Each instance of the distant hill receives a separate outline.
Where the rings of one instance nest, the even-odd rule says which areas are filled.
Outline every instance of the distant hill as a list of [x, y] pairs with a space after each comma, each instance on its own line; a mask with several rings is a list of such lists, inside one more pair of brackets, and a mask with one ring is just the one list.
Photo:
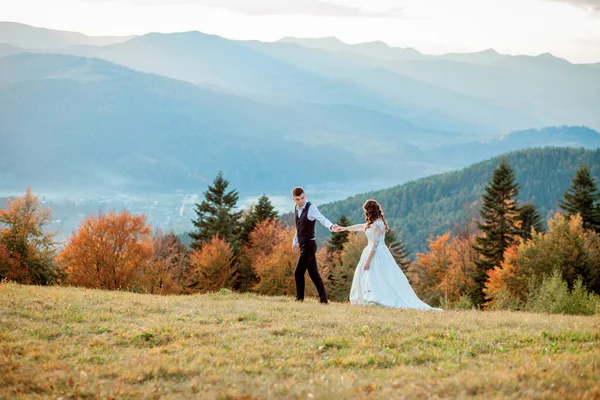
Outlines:
[[54, 49], [78, 45], [90, 45], [99, 46], [126, 41], [136, 36], [89, 36], [76, 32], [63, 31], [36, 27], [20, 23], [0, 21], [0, 43], [5, 43], [29, 49]]
[[[553, 125], [583, 125], [600, 130], [600, 100], [596, 94], [600, 91], [600, 72], [594, 66], [573, 64], [547, 53], [536, 56], [507, 56], [490, 49], [474, 53], [435, 55], [424, 55], [414, 49], [393, 47], [379, 41], [349, 45], [335, 38], [315, 39], [301, 39], [287, 38], [279, 42], [237, 41], [198, 32], [187, 32], [168, 34], [154, 33], [132, 38], [93, 38], [82, 35], [72, 38], [72, 33], [29, 27], [14, 23], [18, 29], [35, 33], [40, 39], [31, 42], [38, 43], [45, 39], [57, 43], [33, 46], [41, 52], [58, 52], [81, 56], [99, 58], [144, 72], [157, 74], [279, 105], [284, 104], [293, 107], [306, 103], [326, 105], [345, 105], [386, 114], [410, 123], [421, 131], [433, 131], [451, 134], [454, 140], [465, 141], [494, 137], [512, 131]], [[5, 36], [5, 42], [16, 47], [31, 48], [30, 43], [22, 43], [29, 34]], [[413, 146], [421, 139], [421, 135], [414, 135]], [[11, 31], [12, 23], [5, 23], [5, 31]]]
[[[322, 182], [353, 182], [371, 179], [377, 171], [388, 171], [380, 177], [391, 179], [411, 179], [439, 168], [421, 163], [419, 148], [402, 141], [402, 134], [419, 134], [419, 128], [389, 115], [345, 105], [320, 106], [304, 104], [293, 107], [263, 103], [225, 93], [205, 89], [189, 83], [140, 72], [100, 60], [64, 55], [21, 53], [0, 58], [0, 76], [7, 80], [0, 94], [0, 133], [3, 145], [0, 149], [2, 173], [0, 181], [3, 188], [21, 188], [28, 185], [56, 188], [91, 187], [122, 191], [192, 189], [203, 188], [222, 169], [239, 190], [287, 190], [290, 183], [311, 184]], [[366, 146], [378, 160], [366, 158], [364, 152]]]
[[505, 136], [490, 140], [433, 147], [426, 154], [432, 163], [443, 160], [448, 165], [452, 165], [456, 167], [464, 167], [466, 159], [472, 163], [494, 157], [500, 154], [527, 148], [544, 146], [563, 147], [583, 147], [587, 149], [595, 149], [600, 148], [600, 132], [581, 126], [559, 126], [525, 130], [512, 132]]
[[316, 38], [303, 38], [287, 37], [278, 41], [281, 43], [293, 43], [308, 48], [318, 49], [341, 52], [350, 52], [362, 55], [376, 58], [410, 60], [425, 59], [431, 57], [423, 54], [412, 48], [408, 48], [392, 47], [381, 41], [369, 42], [354, 44], [347, 44], [334, 37]]
[[21, 48], [4, 43], [0, 43], [0, 57], [2, 57], [8, 55], [14, 54], [24, 51]]
[[379, 59], [389, 59], [409, 61], [414, 60], [447, 60], [479, 64], [483, 64], [496, 61], [509, 56], [501, 54], [492, 49], [469, 53], [449, 53], [441, 55], [430, 55], [422, 53], [413, 48], [404, 48], [392, 46], [380, 41], [369, 42], [353, 44], [347, 44], [334, 37], [314, 38], [306, 38], [286, 37], [278, 41], [281, 43], [293, 43], [307, 48], [320, 49], [329, 51], [348, 52]]
[[[0, 149], [0, 185], [6, 190], [19, 190], [28, 185], [41, 189], [77, 189], [114, 190], [128, 193], [146, 191], [203, 190], [219, 170], [223, 170], [236, 188], [256, 192], [286, 191], [294, 184], [310, 185], [327, 183], [334, 186], [355, 185], [371, 188], [406, 181], [463, 166], [506, 149], [567, 143], [576, 146], [593, 146], [597, 141], [597, 132], [584, 128], [562, 127], [548, 133], [522, 132], [497, 141], [468, 143], [462, 148], [457, 137], [443, 132], [427, 131], [389, 114], [345, 104], [272, 104], [207, 89], [189, 83], [140, 72], [100, 60], [64, 55], [20, 53], [0, 58], [0, 75], [4, 81], [0, 97], [0, 133], [3, 145]], [[582, 131], [570, 136], [565, 131]]]
[[[290, 53], [281, 54], [281, 44], [235, 41], [199, 32], [184, 32], [171, 34], [152, 33], [122, 43], [101, 47], [66, 48], [60, 51], [70, 54], [99, 58], [145, 72], [152, 73], [201, 85], [214, 85], [232, 93], [254, 98], [260, 101], [293, 106], [307, 102], [318, 104], [347, 105], [385, 113], [405, 120], [426, 130], [457, 132], [464, 131], [481, 137], [483, 132], [490, 132], [490, 123], [482, 124], [484, 117], [496, 114], [495, 121], [520, 121], [518, 126], [527, 127], [540, 122], [512, 111], [506, 116], [495, 106], [491, 106], [477, 99], [444, 90], [386, 71], [368, 71], [363, 75], [365, 68], [346, 63], [345, 69], [331, 69], [331, 55], [326, 52], [313, 53], [300, 46], [293, 45]], [[367, 83], [356, 76], [371, 77]], [[474, 109], [481, 118], [472, 118]], [[325, 62], [325, 68], [318, 67]], [[338, 66], [341, 60], [335, 59]]]
[[[362, 45], [351, 45], [340, 42], [336, 45], [336, 51], [332, 51], [331, 45], [335, 38], [313, 39], [284, 38], [282, 43], [293, 43], [309, 49], [327, 50], [337, 57], [368, 66], [381, 68], [434, 86], [479, 99], [486, 104], [492, 104], [524, 113], [530, 117], [543, 121], [529, 126], [570, 124], [590, 126], [595, 129], [600, 129], [600, 114], [594, 110], [600, 109], [600, 98], [596, 95], [600, 90], [600, 75], [597, 64], [574, 64], [547, 53], [536, 56], [517, 55], [511, 56], [500, 54], [492, 49], [471, 53], [453, 53], [441, 55], [425, 55], [409, 49], [391, 47], [382, 43], [375, 47], [377, 52], [366, 53], [360, 50]], [[510, 130], [523, 129], [515, 125]]]
[[[49, 188], [55, 187], [104, 188], [108, 190], [172, 190], [178, 188], [203, 188], [222, 168], [241, 190], [261, 185], [267, 189], [289, 185], [292, 179], [303, 180], [329, 170], [331, 178], [343, 180], [370, 175], [373, 171], [368, 162], [344, 149], [316, 142], [308, 143], [302, 140], [302, 133], [323, 128], [292, 109], [254, 102], [248, 99], [202, 89], [192, 84], [138, 72], [103, 61], [63, 55], [38, 55], [22, 53], [0, 59], [0, 75], [11, 82], [0, 91], [0, 132], [2, 143], [0, 150], [0, 184], [3, 188], [27, 185]], [[311, 162], [299, 169], [294, 160], [301, 160], [307, 154], [311, 154]]]
[[[349, 217], [352, 223], [362, 223], [364, 219], [362, 205], [366, 199], [373, 198], [382, 204], [387, 219], [393, 229], [402, 232], [401, 236], [414, 256], [417, 251], [425, 251], [427, 247], [427, 238], [453, 230], [470, 219], [479, 217], [480, 200], [484, 187], [491, 179], [492, 173], [499, 163], [500, 157], [496, 157], [458, 171], [432, 176], [387, 189], [361, 194], [342, 201], [324, 204], [319, 207], [323, 214], [334, 220], [343, 214]], [[576, 170], [583, 161], [587, 162], [593, 176], [600, 177], [600, 149], [590, 150], [567, 148], [540, 148], [513, 152], [503, 155], [515, 170], [516, 180], [520, 185], [519, 200], [524, 201], [531, 201], [537, 206], [544, 219], [550, 217], [557, 208], [557, 202], [568, 188]], [[319, 229], [321, 239], [326, 239], [327, 233]]]

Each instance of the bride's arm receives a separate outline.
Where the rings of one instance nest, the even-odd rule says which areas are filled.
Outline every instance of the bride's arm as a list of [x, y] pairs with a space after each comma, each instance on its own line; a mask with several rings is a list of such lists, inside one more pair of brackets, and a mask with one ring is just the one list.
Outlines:
[[380, 243], [385, 240], [385, 226], [381, 226], [384, 224], [379, 224], [379, 220], [378, 222], [372, 225], [373, 231], [373, 244], [366, 260], [364, 264], [364, 270], [369, 270], [371, 262], [373, 258]]
[[353, 225], [346, 227], [341, 227], [341, 231], [348, 231], [355, 232], [364, 231], [366, 224], [355, 224], [357, 225]]

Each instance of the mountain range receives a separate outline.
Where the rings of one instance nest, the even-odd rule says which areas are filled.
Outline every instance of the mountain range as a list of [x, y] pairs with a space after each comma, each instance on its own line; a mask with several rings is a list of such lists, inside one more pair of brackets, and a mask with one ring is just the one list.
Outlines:
[[545, 53], [538, 56], [508, 56], [492, 50], [465, 54], [428, 55], [411, 48], [400, 48], [377, 42], [350, 45], [333, 38], [314, 39], [286, 38], [274, 43], [232, 40], [200, 32], [159, 33], [122, 37], [97, 37], [0, 21], [0, 194], [22, 192], [27, 185], [39, 193], [50, 192], [140, 195], [174, 193], [200, 194], [220, 170], [242, 194], [264, 193], [287, 196], [290, 186], [303, 185], [318, 193], [326, 188], [340, 199], [349, 193], [365, 192], [464, 167], [509, 151], [542, 146], [566, 146], [598, 149], [600, 122], [600, 69], [597, 64], [573, 64]]

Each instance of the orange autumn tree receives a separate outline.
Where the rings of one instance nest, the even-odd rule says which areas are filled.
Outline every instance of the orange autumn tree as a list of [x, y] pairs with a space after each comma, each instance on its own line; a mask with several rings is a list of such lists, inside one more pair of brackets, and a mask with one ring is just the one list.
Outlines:
[[438, 305], [444, 303], [451, 306], [458, 302], [463, 296], [467, 296], [474, 288], [473, 274], [476, 269], [475, 259], [478, 253], [471, 247], [475, 242], [475, 236], [471, 235], [451, 237], [449, 232], [436, 238], [428, 240], [430, 251], [426, 253], [418, 253], [414, 264], [409, 267], [407, 276], [418, 295], [427, 303]]
[[201, 249], [197, 249], [192, 252], [190, 258], [190, 271], [187, 283], [187, 291], [191, 293], [201, 293], [217, 291], [223, 288], [227, 288], [231, 289], [235, 284], [237, 275], [235, 266], [233, 264], [234, 255], [231, 246], [223, 239], [216, 235], [208, 242], [203, 245]]
[[449, 267], [440, 283], [440, 289], [444, 295], [445, 304], [449, 306], [453, 306], [460, 301], [463, 296], [469, 298], [475, 288], [475, 283], [473, 277], [477, 268], [475, 260], [478, 258], [478, 254], [474, 247], [476, 240], [476, 235], [472, 234], [453, 236], [448, 245], [447, 251], [449, 262]]
[[435, 239], [428, 239], [429, 247], [430, 251], [426, 253], [417, 253], [416, 260], [414, 264], [410, 266], [407, 272], [407, 277], [415, 291], [423, 301], [431, 305], [439, 305], [444, 295], [441, 287], [441, 283], [447, 271], [450, 267], [450, 258], [448, 254], [448, 248], [450, 240], [450, 233], [448, 232], [443, 235], [439, 236]]
[[157, 230], [153, 237], [153, 255], [152, 260], [144, 270], [143, 279], [145, 289], [148, 293], [155, 294], [176, 294], [181, 292], [189, 271], [189, 255], [185, 245], [181, 242], [180, 238], [173, 233], [165, 234]]
[[18, 254], [12, 254], [4, 244], [0, 243], [0, 280], [5, 279], [16, 282], [25, 283], [30, 283], [30, 276], [26, 268], [21, 268], [20, 258]]
[[53, 283], [59, 279], [61, 273], [54, 262], [55, 251], [54, 232], [46, 231], [45, 227], [51, 223], [51, 210], [42, 206], [37, 196], [33, 195], [28, 187], [24, 196], [7, 200], [0, 210], [0, 245], [4, 248], [0, 253], [0, 279], [5, 278], [19, 282], [45, 285]]
[[59, 255], [59, 262], [65, 266], [68, 275], [67, 282], [76, 286], [113, 290], [138, 288], [142, 281], [142, 273], [151, 261], [152, 257], [152, 246], [151, 227], [146, 224], [146, 217], [142, 215], [131, 215], [127, 210], [119, 214], [112, 211], [107, 214], [102, 212], [96, 216], [88, 215], [75, 232]]
[[[294, 228], [288, 228], [279, 222], [272, 220], [259, 223], [251, 233], [247, 251], [251, 256], [252, 267], [258, 277], [258, 281], [253, 288], [254, 291], [264, 295], [295, 295], [295, 286], [294, 273], [298, 255], [292, 252], [292, 243], [295, 232]], [[312, 294], [308, 289], [306, 294]]]
[[[292, 250], [292, 242], [296, 228], [287, 227], [278, 221], [272, 219], [259, 222], [250, 234], [248, 242], [244, 248], [241, 257], [250, 264], [257, 277], [257, 281], [252, 288], [253, 291], [264, 295], [286, 295], [293, 296], [296, 292], [294, 273], [298, 257]], [[329, 274], [326, 249], [324, 247], [317, 252], [317, 262], [319, 266], [321, 276], [325, 282]], [[307, 273], [305, 290], [306, 296], [315, 296], [317, 292]]]

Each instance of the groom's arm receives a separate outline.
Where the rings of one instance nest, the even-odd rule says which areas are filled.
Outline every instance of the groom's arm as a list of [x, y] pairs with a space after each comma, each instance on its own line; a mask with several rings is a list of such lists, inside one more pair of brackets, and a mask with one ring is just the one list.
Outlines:
[[331, 231], [334, 226], [334, 224], [321, 214], [318, 209], [316, 205], [311, 204], [308, 213], [307, 218], [310, 220], [315, 221], [313, 220], [318, 220], [321, 225], [322, 225], [330, 231]]

